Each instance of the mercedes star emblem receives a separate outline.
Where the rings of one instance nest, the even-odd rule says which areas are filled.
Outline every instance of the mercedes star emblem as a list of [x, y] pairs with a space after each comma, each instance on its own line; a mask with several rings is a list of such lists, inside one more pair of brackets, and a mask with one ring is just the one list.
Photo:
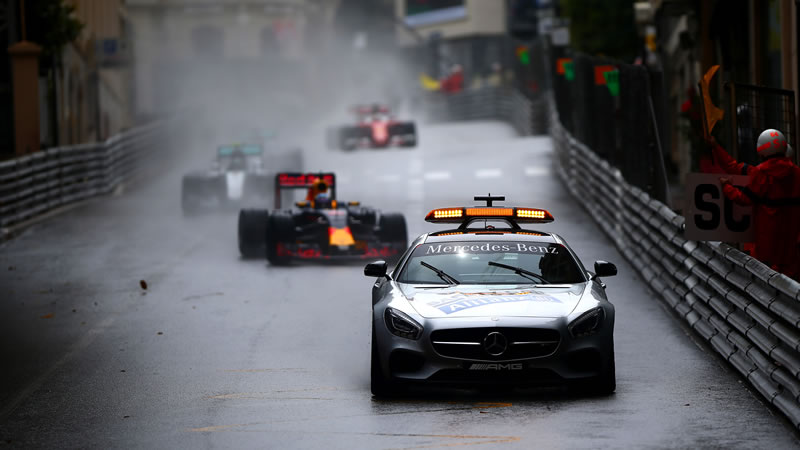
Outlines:
[[508, 345], [508, 341], [506, 337], [502, 334], [498, 332], [490, 332], [486, 337], [483, 342], [484, 348], [489, 355], [495, 356], [499, 356], [503, 354], [507, 349]]

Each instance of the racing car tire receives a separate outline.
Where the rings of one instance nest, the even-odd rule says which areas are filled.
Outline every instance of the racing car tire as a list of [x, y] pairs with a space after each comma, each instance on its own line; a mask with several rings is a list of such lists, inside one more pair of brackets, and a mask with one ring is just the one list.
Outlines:
[[294, 242], [295, 238], [294, 220], [292, 216], [285, 212], [280, 211], [272, 214], [267, 221], [266, 246], [266, 251], [267, 259], [270, 264], [279, 266], [290, 264], [291, 257], [284, 255], [278, 255], [278, 243]]
[[191, 215], [198, 214], [200, 211], [199, 205], [194, 201], [194, 195], [195, 195], [193, 186], [198, 182], [189, 177], [185, 177], [182, 179], [181, 194], [181, 207], [184, 215]]
[[379, 237], [381, 241], [402, 244], [403, 248], [407, 247], [407, 230], [405, 218], [401, 213], [388, 213], [386, 214], [381, 214], [379, 221]]
[[384, 376], [383, 372], [380, 366], [375, 333], [375, 327], [373, 323], [372, 332], [371, 355], [371, 371], [370, 375], [371, 385], [371, 392], [373, 396], [380, 398], [395, 397], [402, 394], [402, 387]]
[[404, 148], [413, 147], [417, 146], [418, 143], [416, 127], [414, 122], [408, 122], [394, 125], [390, 131], [390, 134], [395, 135], [407, 135], [411, 134], [414, 136], [412, 140], [402, 141], [399, 146]]
[[610, 361], [608, 365], [599, 376], [573, 383], [570, 388], [580, 394], [584, 394], [602, 396], [612, 395], [616, 389], [615, 362], [614, 352], [613, 347], [610, 353]]
[[354, 137], [358, 137], [358, 129], [354, 127], [342, 127], [339, 131], [339, 148], [343, 150], [350, 151], [357, 149], [357, 145], [353, 145], [350, 140]]
[[241, 256], [248, 259], [261, 258], [265, 257], [267, 253], [267, 240], [266, 236], [267, 232], [267, 225], [269, 218], [269, 211], [265, 210], [249, 209], [245, 209], [240, 211], [238, 222], [238, 245]]

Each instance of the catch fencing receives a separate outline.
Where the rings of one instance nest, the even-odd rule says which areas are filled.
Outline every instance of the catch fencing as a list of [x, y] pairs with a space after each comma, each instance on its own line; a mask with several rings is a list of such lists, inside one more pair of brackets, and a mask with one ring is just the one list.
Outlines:
[[[727, 114], [730, 119], [728, 125], [728, 143], [733, 155], [739, 161], [754, 165], [759, 163], [756, 147], [758, 137], [763, 130], [772, 128], [782, 130], [790, 146], [797, 147], [797, 136], [795, 110], [794, 91], [760, 86], [755, 86], [737, 83], [727, 83], [725, 86], [727, 91], [729, 108]], [[795, 155], [795, 163], [798, 155]]]
[[724, 243], [688, 241], [683, 235], [685, 219], [641, 189], [628, 183], [622, 172], [574, 137], [560, 122], [557, 110], [554, 106], [550, 115], [550, 132], [554, 142], [557, 171], [570, 192], [580, 201], [653, 291], [724, 359], [752, 384], [764, 398], [782, 412], [796, 427], [800, 428], [800, 283], [772, 270], [757, 260]]
[[75, 203], [88, 198], [109, 193], [138, 174], [144, 166], [145, 157], [160, 149], [166, 127], [165, 123], [159, 122], [127, 131], [113, 137], [104, 142], [54, 148], [37, 152], [29, 155], [0, 163], [0, 240], [9, 232], [9, 228], [22, 223], [54, 209]]
[[[570, 70], [560, 70], [561, 75], [555, 75], [552, 81], [555, 104], [564, 128], [599, 155], [620, 169], [628, 182], [660, 200], [668, 201], [666, 173], [661, 149], [669, 149], [669, 125], [664, 111], [662, 75], [639, 65], [623, 64], [613, 60], [580, 54], [566, 55], [553, 49], [550, 59], [551, 72], [557, 72], [560, 64], [563, 69], [565, 59], [570, 65]], [[613, 95], [602, 72], [609, 69], [617, 70], [619, 87]]]

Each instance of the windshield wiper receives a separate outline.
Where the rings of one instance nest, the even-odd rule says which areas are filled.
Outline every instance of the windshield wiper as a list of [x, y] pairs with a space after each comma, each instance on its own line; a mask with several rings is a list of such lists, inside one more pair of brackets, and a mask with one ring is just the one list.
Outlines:
[[536, 279], [540, 280], [544, 284], [550, 284], [549, 281], [540, 275], [526, 270], [521, 268], [492, 261], [488, 261], [488, 265], [502, 268], [514, 271], [517, 274], [525, 277], [535, 282], [537, 281]]
[[442, 280], [451, 284], [460, 284], [460, 282], [455, 278], [438, 268], [423, 261], [419, 261], [421, 265], [435, 272]]

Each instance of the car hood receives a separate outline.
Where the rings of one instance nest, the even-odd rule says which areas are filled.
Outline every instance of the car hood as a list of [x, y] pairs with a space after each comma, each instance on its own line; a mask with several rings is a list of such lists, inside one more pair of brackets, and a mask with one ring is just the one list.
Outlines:
[[491, 316], [504, 317], [552, 318], [566, 316], [576, 308], [589, 283], [585, 282], [571, 285], [533, 286], [510, 285], [480, 286], [459, 285], [450, 287], [426, 287], [404, 284], [400, 285], [400, 290], [419, 315], [426, 318], [473, 317], [487, 317]]

